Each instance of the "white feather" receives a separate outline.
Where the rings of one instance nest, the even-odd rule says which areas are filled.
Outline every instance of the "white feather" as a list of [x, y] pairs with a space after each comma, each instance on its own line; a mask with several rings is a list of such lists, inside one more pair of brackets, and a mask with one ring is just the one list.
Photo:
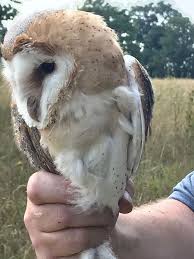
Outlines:
[[3, 60], [4, 68], [4, 74], [5, 76], [11, 84], [14, 98], [16, 102], [19, 112], [29, 127], [36, 127], [40, 129], [45, 128], [49, 121], [49, 109], [53, 109], [52, 108], [58, 99], [58, 96], [61, 89], [65, 87], [70, 77], [74, 70], [74, 61], [71, 56], [67, 55], [55, 56], [51, 59], [57, 64], [57, 68], [52, 75], [46, 77], [42, 84], [43, 89], [40, 103], [41, 105], [41, 114], [38, 122], [32, 119], [29, 115], [27, 108], [27, 100], [30, 94], [30, 90], [26, 91], [29, 87], [27, 87], [27, 80], [31, 74], [34, 68], [36, 68], [43, 62], [50, 60], [52, 57], [47, 56], [33, 50], [27, 53], [23, 52], [16, 54], [11, 62]]
[[131, 90], [134, 94], [136, 101], [137, 106], [133, 113], [131, 115], [132, 122], [134, 129], [134, 133], [133, 138], [128, 147], [128, 167], [131, 172], [132, 170], [132, 176], [134, 176], [137, 171], [143, 152], [144, 145], [145, 141], [145, 125], [143, 112], [141, 100], [141, 95], [139, 91], [140, 87], [138, 84], [138, 82], [134, 72], [133, 65], [137, 63], [137, 59], [132, 56], [128, 55], [125, 55], [124, 57], [126, 69], [127, 69], [128, 73], [129, 87], [130, 85]]
[[52, 0], [29, 0], [24, 2], [20, 5], [19, 4], [17, 10], [18, 8], [19, 13], [18, 14], [14, 19], [14, 20], [9, 22], [6, 27], [9, 31], [9, 34], [5, 36], [4, 42], [7, 44], [11, 44], [17, 35], [21, 34], [21, 33], [25, 32], [26, 28], [34, 18], [36, 16], [38, 16], [42, 14], [40, 13], [50, 12], [60, 10], [77, 10], [81, 5], [82, 7], [83, 1], [81, 0], [73, 0], [75, 1], [63, 0], [58, 1]]

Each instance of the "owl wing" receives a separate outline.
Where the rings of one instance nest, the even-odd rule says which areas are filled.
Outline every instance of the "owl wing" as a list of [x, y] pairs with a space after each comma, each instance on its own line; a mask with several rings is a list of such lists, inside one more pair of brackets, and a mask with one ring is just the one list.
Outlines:
[[138, 167], [141, 159], [144, 147], [145, 140], [146, 140], [151, 128], [150, 126], [151, 124], [152, 114], [154, 102], [154, 95], [151, 82], [149, 76], [147, 72], [139, 62], [133, 57], [129, 55], [124, 56], [126, 68], [128, 72], [129, 88], [138, 95], [135, 95], [139, 98], [138, 103], [138, 107], [136, 111], [129, 120], [132, 120], [132, 124], [134, 129], [133, 133], [133, 137], [129, 139], [128, 150], [128, 168], [132, 176], [136, 173]]
[[16, 104], [12, 104], [11, 110], [12, 120], [14, 127], [14, 132], [16, 143], [21, 152], [23, 152], [26, 157], [27, 157], [30, 163], [36, 171], [37, 170], [42, 170], [42, 169], [52, 173], [59, 174], [56, 170], [55, 166], [52, 161], [52, 159], [49, 153], [41, 147], [40, 142], [40, 136], [39, 131], [35, 128], [29, 128], [18, 112]]

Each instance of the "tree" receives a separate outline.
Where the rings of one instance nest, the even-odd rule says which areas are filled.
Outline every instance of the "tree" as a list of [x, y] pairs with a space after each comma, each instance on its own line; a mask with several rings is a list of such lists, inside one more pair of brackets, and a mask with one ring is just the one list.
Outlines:
[[162, 55], [166, 57], [166, 74], [180, 78], [181, 77], [190, 77], [194, 78], [194, 26], [189, 19], [180, 16], [176, 16], [171, 18], [166, 26], [165, 33], [161, 40], [163, 47], [161, 51]]
[[145, 6], [137, 6], [132, 8], [130, 12], [134, 26], [136, 27], [136, 40], [142, 47], [140, 58], [147, 68], [153, 77], [163, 77], [167, 76], [184, 77], [194, 77], [193, 71], [194, 71], [193, 61], [194, 45], [193, 47], [194, 37], [194, 26], [188, 18], [183, 17], [181, 13], [171, 7], [173, 6], [160, 2], [156, 5], [152, 3]]
[[[5, 21], [11, 19], [13, 19], [17, 13], [17, 10], [10, 5], [12, 4], [4, 5], [0, 4], [0, 42], [2, 41], [6, 31], [6, 29], [3, 23]], [[15, 3], [20, 3], [19, 1], [13, 0], [11, 1]]]
[[189, 19], [184, 17], [180, 12], [176, 10], [169, 4], [167, 4], [162, 1], [156, 4], [152, 3], [142, 6], [134, 6], [128, 10], [124, 9], [118, 9], [109, 5], [103, 0], [86, 0], [83, 10], [89, 11], [103, 16], [110, 27], [116, 31], [119, 37], [121, 45], [124, 51], [125, 52], [135, 56], [144, 64], [152, 77], [163, 77], [167, 76], [184, 77], [194, 77], [194, 26]]

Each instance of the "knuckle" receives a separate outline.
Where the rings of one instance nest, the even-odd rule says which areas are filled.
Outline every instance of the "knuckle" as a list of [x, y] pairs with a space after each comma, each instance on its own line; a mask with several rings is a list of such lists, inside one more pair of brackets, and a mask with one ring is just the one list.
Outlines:
[[31, 240], [32, 246], [35, 250], [36, 251], [42, 252], [47, 253], [46, 252], [50, 251], [50, 255], [52, 251], [51, 252], [51, 247], [50, 242], [47, 237], [45, 237], [43, 233], [39, 232], [34, 232], [36, 233], [32, 233], [34, 234], [30, 236]]
[[29, 228], [30, 224], [31, 226], [32, 219], [31, 215], [27, 209], [26, 212], [25, 212], [23, 220], [26, 227], [27, 228]]
[[42, 221], [43, 221], [45, 217], [44, 218], [44, 214], [41, 207], [35, 206], [32, 204], [29, 207], [28, 205], [26, 211], [24, 215], [24, 220], [25, 226], [29, 228], [30, 228], [32, 224], [33, 226], [31, 227], [35, 228], [34, 227], [38, 228], [38, 227]]
[[38, 255], [40, 256], [36, 258], [44, 259], [42, 258], [48, 259], [52, 259], [57, 258], [59, 257], [54, 257], [54, 253], [55, 255], [57, 252], [52, 242], [52, 237], [50, 241], [47, 236], [46, 238], [43, 233], [37, 232], [36, 233], [30, 236], [31, 241], [33, 249], [35, 250], [37, 256]]
[[39, 251], [43, 250], [43, 247], [45, 250], [45, 243], [42, 238], [39, 237], [41, 236], [36, 235], [32, 237], [31, 235], [31, 239], [32, 247], [36, 250], [34, 251]]
[[40, 179], [41, 177], [39, 173], [36, 173], [31, 176], [30, 176], [27, 186], [27, 195], [29, 199], [33, 202], [34, 200], [34, 202], [38, 202], [40, 199]]

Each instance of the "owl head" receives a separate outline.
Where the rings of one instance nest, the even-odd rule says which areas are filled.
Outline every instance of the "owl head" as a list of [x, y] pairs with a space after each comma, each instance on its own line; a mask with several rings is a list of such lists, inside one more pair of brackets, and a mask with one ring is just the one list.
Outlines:
[[12, 93], [12, 101], [17, 107], [19, 113], [29, 127], [35, 127], [39, 129], [47, 128], [57, 121], [60, 117], [60, 107], [71, 100], [77, 92], [89, 95], [98, 93], [107, 89], [113, 88], [127, 83], [127, 74], [124, 62], [122, 51], [118, 43], [116, 34], [105, 23], [101, 17], [93, 14], [81, 11], [65, 10], [52, 10], [38, 11], [27, 15], [19, 15], [12, 23], [4, 39], [2, 46], [2, 52], [4, 68], [4, 75], [10, 84]]

